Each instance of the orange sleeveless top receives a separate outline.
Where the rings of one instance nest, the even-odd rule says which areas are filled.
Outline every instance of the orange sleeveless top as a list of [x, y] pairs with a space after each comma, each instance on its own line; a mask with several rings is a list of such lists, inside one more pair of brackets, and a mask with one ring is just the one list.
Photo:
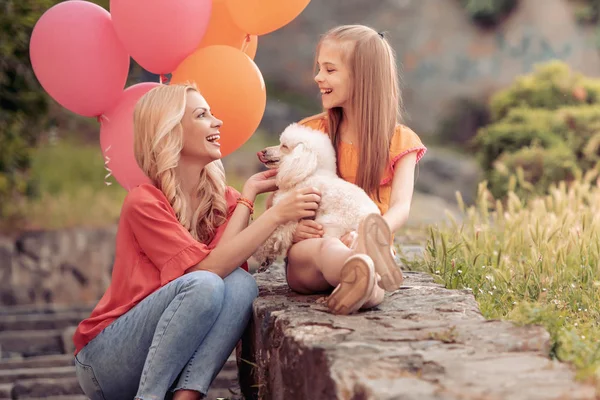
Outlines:
[[[416, 133], [409, 128], [403, 125], [397, 125], [390, 146], [390, 163], [380, 183], [380, 202], [375, 198], [371, 198], [378, 206], [382, 215], [388, 210], [391, 197], [391, 189], [394, 171], [395, 166], [399, 159], [405, 155], [412, 152], [417, 152], [416, 159], [417, 163], [421, 159], [427, 150]], [[357, 172], [359, 159], [358, 146], [345, 142], [341, 142], [336, 150], [338, 166], [341, 178], [356, 185]], [[299, 124], [328, 134], [328, 118], [326, 113], [322, 113], [317, 115], [300, 120]]]

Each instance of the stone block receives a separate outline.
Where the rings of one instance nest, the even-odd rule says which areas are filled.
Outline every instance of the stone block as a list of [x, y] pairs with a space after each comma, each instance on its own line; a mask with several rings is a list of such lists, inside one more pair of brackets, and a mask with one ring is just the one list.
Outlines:
[[16, 331], [0, 332], [0, 346], [3, 352], [18, 353], [26, 357], [42, 355], [59, 354], [64, 353], [63, 343], [61, 335], [63, 331], [51, 330], [46, 331]]
[[241, 388], [247, 399], [332, 399], [353, 400], [420, 399], [509, 399], [513, 400], [596, 399], [595, 388], [575, 380], [574, 371], [568, 366], [549, 359], [550, 338], [547, 332], [539, 326], [520, 327], [505, 321], [485, 320], [470, 290], [448, 290], [436, 284], [428, 274], [406, 272], [404, 285], [397, 291], [387, 294], [383, 304], [369, 311], [362, 311], [350, 316], [336, 316], [329, 313], [319, 296], [303, 296], [291, 292], [286, 285], [282, 266], [275, 266], [266, 272], [255, 275], [261, 292], [254, 304], [254, 317], [244, 336], [242, 349], [238, 361]]

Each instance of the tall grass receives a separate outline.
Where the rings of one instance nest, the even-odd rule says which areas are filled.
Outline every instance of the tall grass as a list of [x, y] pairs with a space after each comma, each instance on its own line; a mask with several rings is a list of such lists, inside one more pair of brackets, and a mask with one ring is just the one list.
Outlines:
[[551, 188], [548, 195], [524, 201], [514, 194], [515, 179], [507, 199], [503, 201], [493, 199], [484, 181], [479, 187], [477, 204], [467, 208], [457, 196], [462, 213], [462, 221], [431, 228], [424, 261], [407, 261], [411, 268], [430, 272], [449, 288], [471, 288], [485, 317], [506, 319], [521, 323], [543, 324], [548, 330], [553, 341], [552, 355], [577, 367], [580, 377], [596, 377], [600, 366], [600, 211], [600, 190], [595, 172], [591, 172], [568, 185], [563, 182]]

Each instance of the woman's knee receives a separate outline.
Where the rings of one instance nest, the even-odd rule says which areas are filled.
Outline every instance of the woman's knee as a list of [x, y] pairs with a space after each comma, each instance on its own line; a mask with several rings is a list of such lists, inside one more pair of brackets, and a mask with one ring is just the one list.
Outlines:
[[194, 297], [196, 300], [201, 301], [219, 308], [221, 307], [224, 297], [225, 287], [223, 279], [218, 275], [212, 272], [206, 271], [196, 271], [185, 274], [182, 278], [182, 285], [181, 290], [185, 291]]
[[258, 287], [256, 281], [252, 275], [239, 267], [228, 276], [224, 280], [226, 291], [246, 300], [250, 305], [258, 295]]

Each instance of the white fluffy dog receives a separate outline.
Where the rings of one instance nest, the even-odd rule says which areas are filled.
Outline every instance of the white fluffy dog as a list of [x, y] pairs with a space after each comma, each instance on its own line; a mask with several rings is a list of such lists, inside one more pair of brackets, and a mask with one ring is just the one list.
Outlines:
[[[321, 193], [321, 201], [314, 220], [323, 227], [325, 237], [339, 238], [351, 231], [357, 231], [359, 224], [364, 217], [373, 213], [381, 214], [378, 208], [363, 189], [338, 177], [336, 170], [336, 155], [330, 138], [322, 132], [296, 124], [290, 124], [280, 136], [280, 145], [267, 148], [258, 153], [259, 160], [269, 168], [279, 168], [276, 178], [278, 189], [273, 198], [274, 205], [292, 189], [310, 187], [318, 188]], [[264, 270], [281, 254], [285, 254], [292, 244], [292, 238], [297, 226], [297, 222], [291, 222], [279, 227], [256, 252], [254, 256]]]

